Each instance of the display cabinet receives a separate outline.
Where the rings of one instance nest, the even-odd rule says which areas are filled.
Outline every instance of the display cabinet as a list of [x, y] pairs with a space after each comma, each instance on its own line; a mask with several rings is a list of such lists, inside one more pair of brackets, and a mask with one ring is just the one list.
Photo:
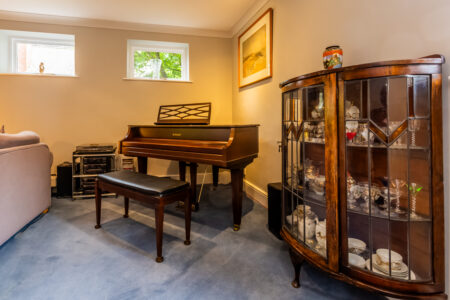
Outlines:
[[283, 224], [281, 235], [288, 242], [295, 273], [293, 285], [298, 288], [301, 263], [305, 260], [326, 271], [336, 278], [390, 296], [408, 298], [445, 298], [443, 191], [441, 66], [445, 60], [440, 54], [418, 59], [374, 63], [312, 73], [291, 79], [280, 84], [282, 91], [282, 140]]

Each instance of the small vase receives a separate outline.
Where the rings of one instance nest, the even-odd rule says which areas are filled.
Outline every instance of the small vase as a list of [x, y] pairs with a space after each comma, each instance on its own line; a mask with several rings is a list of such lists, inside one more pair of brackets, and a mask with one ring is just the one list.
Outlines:
[[328, 46], [323, 53], [323, 60], [324, 68], [327, 69], [333, 69], [342, 67], [343, 57], [343, 50], [338, 46]]

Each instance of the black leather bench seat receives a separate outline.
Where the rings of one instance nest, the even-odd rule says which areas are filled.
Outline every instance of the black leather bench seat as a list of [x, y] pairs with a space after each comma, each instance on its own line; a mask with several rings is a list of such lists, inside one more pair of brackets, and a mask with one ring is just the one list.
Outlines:
[[184, 182], [168, 178], [160, 177], [133, 172], [132, 171], [122, 170], [98, 175], [98, 178], [108, 182], [145, 193], [151, 195], [156, 195], [163, 196], [177, 191], [182, 190], [189, 186], [188, 182]]

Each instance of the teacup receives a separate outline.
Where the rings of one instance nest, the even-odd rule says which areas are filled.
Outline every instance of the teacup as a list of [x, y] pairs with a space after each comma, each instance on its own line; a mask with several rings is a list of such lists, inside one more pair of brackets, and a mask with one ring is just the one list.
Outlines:
[[[376, 263], [380, 266], [389, 269], [389, 250], [384, 248], [381, 248], [376, 250]], [[398, 253], [394, 251], [390, 250], [390, 255], [391, 269], [395, 270], [399, 270], [401, 269], [402, 261], [402, 256]]]
[[360, 254], [365, 251], [366, 247], [366, 243], [361, 240], [354, 238], [348, 238], [348, 251], [355, 254]]

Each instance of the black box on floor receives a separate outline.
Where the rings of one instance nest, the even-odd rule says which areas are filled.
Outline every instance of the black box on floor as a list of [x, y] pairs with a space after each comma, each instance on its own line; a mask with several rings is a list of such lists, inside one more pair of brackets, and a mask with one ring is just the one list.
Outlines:
[[269, 229], [278, 239], [282, 239], [280, 233], [282, 225], [282, 199], [281, 190], [282, 186], [281, 183], [269, 183], [268, 186], [268, 225]]
[[64, 162], [57, 166], [57, 197], [61, 197], [72, 196], [72, 163], [68, 162]]

